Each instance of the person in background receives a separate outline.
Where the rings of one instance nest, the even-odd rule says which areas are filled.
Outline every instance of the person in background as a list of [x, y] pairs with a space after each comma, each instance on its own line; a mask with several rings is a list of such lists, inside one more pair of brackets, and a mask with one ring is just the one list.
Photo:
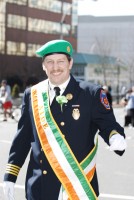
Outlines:
[[107, 96], [108, 101], [111, 106], [112, 106], [112, 96], [110, 92], [109, 91], [108, 86], [104, 85], [103, 88]]
[[125, 114], [124, 117], [124, 127], [126, 127], [130, 126], [131, 122], [131, 118], [129, 106], [127, 105], [132, 92], [132, 88], [131, 88], [127, 90], [125, 94], [121, 100], [121, 105], [125, 106], [124, 107]]
[[121, 92], [121, 98], [124, 98], [126, 94], [127, 90], [128, 89], [124, 86], [122, 86], [121, 90], [120, 94]]
[[[133, 86], [130, 91], [130, 92], [126, 97], [126, 103], [127, 101], [126, 106], [127, 115], [125, 115], [129, 117], [129, 121], [128, 121], [130, 125], [131, 124], [133, 128], [134, 126], [134, 86]], [[129, 124], [127, 123], [125, 123], [125, 127], [126, 126]]]
[[36, 53], [42, 57], [42, 66], [48, 77], [49, 78], [31, 87], [26, 89], [23, 97], [22, 110], [22, 115], [18, 124], [18, 130], [10, 149], [9, 157], [4, 177], [4, 194], [7, 199], [14, 199], [14, 185], [17, 179], [20, 170], [30, 150], [30, 158], [27, 171], [25, 189], [26, 195], [26, 199], [31, 200], [61, 200], [68, 199], [73, 200], [77, 199], [81, 200], [90, 199], [94, 200], [98, 199], [99, 191], [96, 169], [96, 159], [98, 143], [98, 129], [100, 135], [110, 147], [111, 150], [120, 155], [124, 153], [126, 147], [126, 143], [124, 129], [116, 122], [112, 107], [107, 100], [106, 94], [102, 88], [98, 85], [86, 85], [85, 87], [80, 83], [77, 82], [70, 72], [73, 65], [73, 60], [72, 55], [73, 49], [71, 44], [65, 40], [53, 40], [43, 45]]
[[7, 81], [6, 80], [2, 80], [1, 84], [0, 93], [0, 101], [2, 105], [4, 112], [4, 117], [3, 121], [7, 121], [7, 115], [10, 115], [11, 113], [12, 106], [12, 102], [11, 89], [9, 85], [7, 85]]

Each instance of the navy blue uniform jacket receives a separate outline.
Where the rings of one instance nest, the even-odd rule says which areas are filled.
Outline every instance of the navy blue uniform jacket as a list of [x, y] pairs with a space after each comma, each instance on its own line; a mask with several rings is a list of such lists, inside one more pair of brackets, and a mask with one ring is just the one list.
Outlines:
[[[100, 93], [101, 89], [100, 86], [84, 84], [76, 82], [76, 81], [71, 75], [71, 79], [63, 95], [72, 94], [73, 98], [69, 100], [67, 104], [63, 106], [63, 111], [62, 113], [59, 105], [55, 100], [51, 106], [51, 111], [54, 118], [65, 137], [70, 146], [79, 162], [80, 162], [84, 159], [94, 146], [94, 137], [98, 129], [100, 132], [100, 134], [107, 144], [109, 144], [109, 136], [112, 130], [115, 130], [125, 137], [123, 128], [117, 123], [113, 114], [112, 108], [106, 109], [105, 105], [100, 101]], [[31, 93], [30, 88], [25, 90], [22, 106], [22, 115], [18, 124], [18, 130], [16, 135], [14, 139], [10, 150], [8, 162], [9, 163], [19, 166], [21, 168], [30, 150], [30, 160], [28, 166], [26, 178], [26, 198], [29, 200], [57, 200], [61, 184], [55, 175], [49, 164], [41, 147], [38, 137], [33, 117], [33, 114], [31, 104]], [[95, 174], [91, 182], [97, 196], [99, 195], [97, 176], [95, 171]], [[9, 173], [5, 173], [4, 180], [9, 181], [16, 182], [17, 176], [13, 175]], [[72, 115], [73, 110], [75, 105], [80, 110], [80, 116], [78, 120], [75, 120]]]

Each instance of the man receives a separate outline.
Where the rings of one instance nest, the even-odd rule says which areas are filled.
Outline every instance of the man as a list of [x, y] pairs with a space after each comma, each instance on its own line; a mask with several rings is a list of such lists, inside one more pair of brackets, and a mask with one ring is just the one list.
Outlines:
[[[14, 192], [14, 183], [31, 147], [31, 152], [26, 179], [26, 199], [31, 200], [62, 200], [66, 199], [75, 200], [87, 200], [85, 199], [95, 200], [99, 195], [96, 168], [96, 155], [98, 143], [97, 136], [97, 130], [99, 130], [100, 134], [112, 150], [117, 150], [116, 153], [122, 155], [126, 147], [125, 137], [123, 128], [117, 123], [113, 114], [113, 111], [108, 102], [104, 91], [98, 86], [94, 85], [85, 87], [78, 83], [70, 73], [73, 64], [72, 53], [72, 46], [68, 41], [62, 40], [55, 40], [47, 43], [37, 50], [37, 54], [43, 57], [43, 70], [47, 73], [48, 79], [40, 83], [25, 91], [22, 107], [22, 115], [18, 125], [18, 130], [10, 151], [8, 162], [4, 179], [4, 191], [7, 199], [13, 198]], [[55, 98], [55, 90], [57, 95]]]
[[130, 121], [131, 126], [134, 127], [134, 87], [133, 85], [131, 91], [127, 97], [126, 95], [126, 99], [127, 105], [126, 104], [127, 117], [128, 115], [130, 120], [126, 125], [128, 124], [128, 126]]
[[4, 78], [4, 81], [3, 79], [1, 83], [0, 94], [0, 102], [2, 105], [2, 106], [4, 113], [4, 117], [3, 121], [7, 121], [7, 116], [8, 114], [11, 115], [12, 104], [11, 89], [9, 85], [7, 85], [7, 82]]

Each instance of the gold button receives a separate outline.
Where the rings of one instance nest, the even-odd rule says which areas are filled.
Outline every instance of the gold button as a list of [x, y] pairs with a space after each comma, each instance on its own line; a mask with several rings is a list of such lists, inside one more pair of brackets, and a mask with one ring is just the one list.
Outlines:
[[41, 165], [42, 164], [42, 160], [40, 160]]
[[44, 175], [48, 173], [47, 172], [45, 169], [43, 172]]
[[66, 124], [63, 122], [61, 122], [60, 125], [63, 126]]

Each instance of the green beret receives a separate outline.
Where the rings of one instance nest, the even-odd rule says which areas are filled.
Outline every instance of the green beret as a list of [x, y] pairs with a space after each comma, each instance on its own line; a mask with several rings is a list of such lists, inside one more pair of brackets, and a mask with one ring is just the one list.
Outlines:
[[46, 56], [47, 54], [60, 53], [67, 54], [71, 56], [72, 56], [73, 49], [71, 44], [68, 41], [64, 40], [53, 40], [51, 41], [50, 41], [45, 44], [40, 48], [36, 51], [36, 54], [42, 57]]

